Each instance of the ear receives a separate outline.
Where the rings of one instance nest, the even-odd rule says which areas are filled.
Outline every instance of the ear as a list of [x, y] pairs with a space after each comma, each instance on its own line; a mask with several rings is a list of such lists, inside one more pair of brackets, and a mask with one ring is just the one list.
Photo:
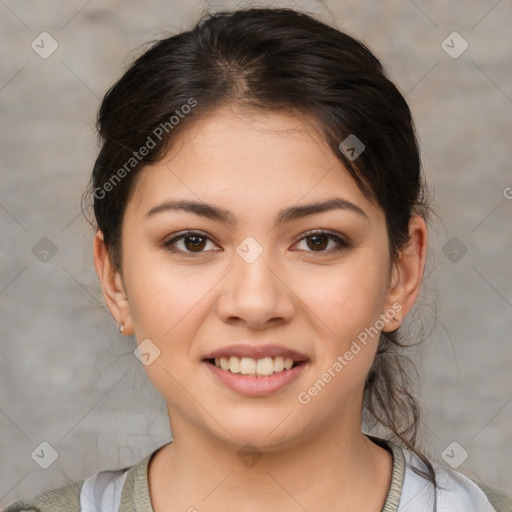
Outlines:
[[394, 311], [395, 315], [394, 320], [390, 320], [386, 325], [387, 327], [382, 330], [385, 332], [395, 330], [399, 327], [403, 319], [411, 309], [415, 302], [420, 290], [423, 278], [427, 252], [428, 236], [428, 229], [425, 220], [419, 215], [413, 215], [409, 222], [409, 234], [410, 242], [399, 254], [398, 262], [393, 266], [386, 307], [386, 311]]
[[116, 321], [118, 325], [123, 321], [123, 334], [129, 335], [133, 333], [133, 324], [128, 301], [122, 277], [121, 272], [112, 265], [108, 249], [105, 243], [103, 234], [99, 229], [95, 236], [93, 244], [94, 265], [102, 286], [104, 298], [108, 308]]

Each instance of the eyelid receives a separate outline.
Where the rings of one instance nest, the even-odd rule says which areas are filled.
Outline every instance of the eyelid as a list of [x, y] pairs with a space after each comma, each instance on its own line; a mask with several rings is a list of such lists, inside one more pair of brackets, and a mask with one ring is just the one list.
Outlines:
[[301, 234], [299, 239], [293, 244], [295, 245], [303, 240], [316, 235], [322, 235], [327, 237], [337, 243], [337, 247], [329, 250], [319, 251], [305, 251], [312, 254], [327, 255], [335, 253], [345, 249], [351, 248], [352, 244], [347, 240], [345, 236], [337, 232], [324, 229], [314, 229]]
[[[329, 255], [352, 247], [351, 243], [347, 241], [346, 237], [340, 233], [333, 231], [322, 229], [314, 229], [302, 233], [298, 239], [293, 245], [296, 245], [306, 239], [318, 235], [323, 235], [336, 242], [337, 247], [321, 251], [303, 251], [309, 253], [323, 255]], [[164, 240], [164, 246], [173, 252], [191, 255], [197, 255], [206, 254], [213, 251], [201, 251], [196, 253], [173, 248], [173, 243], [179, 240], [196, 235], [214, 243], [216, 245], [218, 245], [214, 238], [204, 232], [197, 230], [185, 230], [173, 234], [169, 239]], [[218, 251], [219, 249], [213, 250]]]
[[[199, 230], [184, 230], [179, 232], [174, 233], [165, 239], [163, 243], [166, 248], [171, 248], [173, 243], [177, 241], [188, 237], [197, 236], [204, 238], [212, 242], [216, 245], [218, 245], [214, 238], [208, 234]], [[211, 251], [204, 251], [197, 253], [176, 250], [175, 252], [179, 252], [187, 254], [200, 254], [209, 252]]]

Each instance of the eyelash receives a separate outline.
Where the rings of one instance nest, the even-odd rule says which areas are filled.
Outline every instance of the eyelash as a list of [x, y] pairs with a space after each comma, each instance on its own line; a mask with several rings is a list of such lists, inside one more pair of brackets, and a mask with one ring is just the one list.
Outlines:
[[[307, 252], [328, 255], [339, 252], [352, 246], [336, 233], [323, 230], [314, 230], [305, 233], [304, 235], [297, 243], [302, 242], [302, 241], [315, 236], [324, 236], [338, 244], [334, 249], [318, 251], [305, 251]], [[195, 231], [185, 231], [164, 242], [164, 246], [172, 252], [175, 253], [181, 253], [193, 255], [199, 255], [209, 251], [202, 251], [195, 253], [176, 249], [173, 245], [179, 240], [195, 236], [212, 241], [211, 238], [207, 235], [203, 233]]]

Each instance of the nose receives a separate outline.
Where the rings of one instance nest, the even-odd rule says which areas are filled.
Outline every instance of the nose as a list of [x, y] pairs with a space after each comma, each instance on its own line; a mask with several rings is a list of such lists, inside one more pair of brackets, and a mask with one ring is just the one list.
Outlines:
[[224, 322], [234, 324], [244, 324], [248, 329], [261, 330], [290, 321], [295, 311], [296, 298], [292, 290], [293, 284], [278, 263], [275, 256], [269, 251], [264, 251], [255, 259], [247, 258], [241, 253], [234, 254], [232, 268], [223, 280], [221, 286], [217, 304], [217, 313]]

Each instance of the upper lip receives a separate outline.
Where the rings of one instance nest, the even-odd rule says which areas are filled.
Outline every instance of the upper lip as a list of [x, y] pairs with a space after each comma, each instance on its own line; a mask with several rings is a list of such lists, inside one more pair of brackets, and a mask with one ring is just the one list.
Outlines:
[[245, 343], [239, 343], [237, 344], [229, 345], [211, 352], [204, 359], [227, 358], [232, 356], [253, 358], [254, 359], [258, 359], [266, 357], [275, 357], [280, 356], [284, 358], [290, 358], [294, 360], [294, 362], [307, 361], [308, 357], [303, 354], [284, 346], [274, 344], [260, 345], [253, 345]]

